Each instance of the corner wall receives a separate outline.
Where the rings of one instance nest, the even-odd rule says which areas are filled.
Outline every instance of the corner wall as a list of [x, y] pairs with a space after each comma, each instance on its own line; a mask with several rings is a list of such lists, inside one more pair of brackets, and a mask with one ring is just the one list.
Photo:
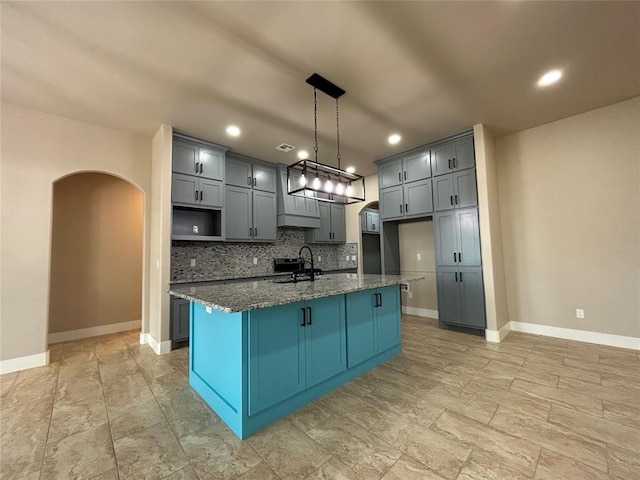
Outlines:
[[[32, 356], [46, 361], [48, 322], [53, 185], [54, 181], [75, 172], [87, 171], [104, 172], [123, 178], [138, 186], [145, 196], [145, 218], [149, 215], [151, 152], [149, 139], [7, 104], [1, 104], [1, 155], [2, 169], [0, 207], [0, 273], [2, 288], [0, 295], [0, 361]], [[145, 243], [143, 285], [146, 279], [148, 244]], [[143, 316], [145, 316], [147, 299], [143, 297]]]
[[[496, 143], [501, 216], [509, 315], [511, 321], [630, 337], [640, 338], [640, 97], [499, 138]], [[585, 309], [585, 319], [576, 319], [576, 308]]]

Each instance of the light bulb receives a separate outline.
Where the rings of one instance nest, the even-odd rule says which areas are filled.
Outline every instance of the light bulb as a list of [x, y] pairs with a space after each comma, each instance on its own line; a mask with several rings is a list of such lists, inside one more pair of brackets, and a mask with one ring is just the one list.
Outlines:
[[325, 184], [324, 188], [326, 192], [331, 193], [333, 190], [334, 186], [330, 179], [326, 179], [328, 180], [325, 183]]
[[317, 190], [318, 189], [320, 188], [321, 184], [321, 182], [318, 176], [316, 176], [313, 181], [312, 184], [312, 188]]
[[305, 174], [303, 173], [299, 179], [299, 185], [303, 187], [306, 186], [307, 182], [307, 180]]
[[344, 184], [341, 182], [339, 182], [336, 186], [336, 192], [338, 195], [342, 195], [344, 191]]
[[351, 197], [353, 192], [353, 188], [352, 188], [351, 184], [349, 184], [346, 189], [345, 194], [346, 192], [346, 196]]

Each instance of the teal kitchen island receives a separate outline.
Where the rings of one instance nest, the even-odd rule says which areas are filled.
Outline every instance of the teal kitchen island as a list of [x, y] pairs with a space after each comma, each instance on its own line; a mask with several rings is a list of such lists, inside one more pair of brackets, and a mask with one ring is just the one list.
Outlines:
[[399, 354], [401, 350], [401, 319], [400, 284], [424, 278], [420, 276], [387, 275], [334, 274], [318, 277], [314, 282], [276, 283], [271, 281], [247, 282], [201, 286], [173, 286], [169, 293], [190, 301], [190, 330], [189, 381], [191, 386], [226, 423], [239, 438], [245, 438], [259, 430]]

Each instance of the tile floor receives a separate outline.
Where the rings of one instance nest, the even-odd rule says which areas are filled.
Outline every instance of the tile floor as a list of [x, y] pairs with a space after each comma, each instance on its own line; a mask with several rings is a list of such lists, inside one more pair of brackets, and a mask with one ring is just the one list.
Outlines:
[[138, 343], [139, 333], [134, 331], [51, 346], [51, 366], [0, 376], [0, 478], [5, 479], [253, 479], [381, 479], [509, 479], [640, 479], [640, 354], [630, 351], [512, 332], [500, 345], [488, 344], [478, 337], [437, 329], [433, 321], [405, 315], [403, 328], [404, 354], [244, 441], [238, 440], [187, 385], [187, 348], [160, 357]]

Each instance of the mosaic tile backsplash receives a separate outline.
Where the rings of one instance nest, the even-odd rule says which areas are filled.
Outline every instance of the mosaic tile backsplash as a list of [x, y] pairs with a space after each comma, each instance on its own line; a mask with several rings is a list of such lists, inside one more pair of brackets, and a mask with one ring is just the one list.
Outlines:
[[[171, 252], [171, 282], [177, 283], [206, 281], [233, 278], [242, 278], [273, 275], [273, 257], [296, 257], [301, 246], [305, 244], [303, 228], [279, 227], [276, 243], [191, 242], [187, 241], [173, 241]], [[357, 268], [357, 260], [350, 259], [357, 254], [357, 243], [348, 243], [339, 245], [310, 244], [314, 257], [315, 266], [326, 271], [331, 270]], [[258, 260], [257, 266], [252, 263], [255, 256]], [[196, 262], [196, 267], [190, 266], [193, 258]], [[317, 261], [319, 255], [322, 261]]]

